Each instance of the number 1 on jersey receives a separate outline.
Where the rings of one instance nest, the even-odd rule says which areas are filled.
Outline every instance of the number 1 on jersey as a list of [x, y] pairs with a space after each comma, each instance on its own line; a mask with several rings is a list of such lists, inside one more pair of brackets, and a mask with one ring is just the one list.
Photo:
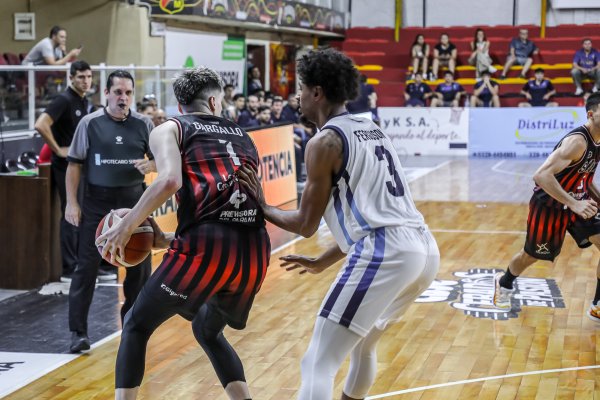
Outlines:
[[228, 152], [228, 153], [236, 166], [240, 166], [242, 165], [233, 148], [232, 142], [219, 139], [219, 143], [226, 144], [226, 148]]
[[390, 174], [393, 178], [394, 182], [390, 181], [386, 181], [387, 190], [391, 194], [396, 197], [400, 197], [404, 195], [404, 188], [401, 179], [396, 170], [392, 155], [384, 146], [375, 146], [375, 153], [379, 161], [384, 161], [384, 155], [387, 160], [388, 164], [388, 170]]

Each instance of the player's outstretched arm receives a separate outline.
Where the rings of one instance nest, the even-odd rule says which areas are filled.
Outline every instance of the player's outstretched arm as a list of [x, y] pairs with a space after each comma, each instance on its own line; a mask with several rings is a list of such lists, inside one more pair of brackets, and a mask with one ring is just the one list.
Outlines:
[[298, 255], [288, 255], [279, 258], [282, 262], [281, 267], [286, 269], [286, 271], [292, 271], [300, 268], [299, 275], [308, 272], [312, 274], [317, 274], [323, 271], [345, 257], [346, 254], [342, 252], [338, 245], [334, 244], [320, 256], [316, 258]]
[[597, 204], [592, 200], [576, 200], [563, 189], [557, 180], [555, 176], [557, 174], [572, 163], [579, 161], [584, 155], [587, 147], [585, 139], [580, 135], [573, 135], [564, 139], [560, 147], [552, 153], [534, 174], [534, 180], [545, 192], [583, 218], [590, 218], [596, 214], [597, 210]]
[[342, 139], [333, 130], [324, 130], [308, 142], [306, 149], [306, 160], [307, 178], [300, 205], [297, 210], [289, 211], [280, 210], [276, 207], [266, 204], [255, 172], [249, 168], [244, 167], [238, 171], [238, 177], [242, 183], [255, 193], [262, 206], [266, 219], [281, 228], [301, 235], [305, 237], [311, 237], [316, 231], [327, 206], [332, 186], [332, 178], [341, 166], [343, 159], [343, 146]]
[[177, 140], [178, 128], [175, 122], [168, 121], [151, 131], [150, 137], [150, 148], [155, 160], [158, 176], [146, 190], [138, 202], [119, 224], [112, 227], [97, 239], [95, 243], [100, 243], [106, 239], [107, 241], [103, 248], [103, 258], [106, 254], [111, 253], [111, 261], [118, 254], [124, 254], [124, 248], [135, 228], [156, 209], [178, 191], [182, 184], [181, 165], [181, 157]]

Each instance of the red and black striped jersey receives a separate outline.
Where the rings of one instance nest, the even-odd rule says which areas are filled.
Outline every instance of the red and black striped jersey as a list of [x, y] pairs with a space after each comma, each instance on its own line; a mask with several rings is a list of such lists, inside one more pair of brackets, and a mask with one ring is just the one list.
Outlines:
[[[565, 138], [575, 135], [580, 135], [585, 138], [587, 145], [586, 151], [578, 161], [571, 164], [555, 175], [555, 177], [563, 189], [574, 198], [579, 200], [589, 198], [588, 193], [588, 188], [594, 176], [598, 162], [600, 161], [600, 143], [595, 143], [591, 134], [586, 126], [583, 125], [570, 132], [562, 138], [552, 151], [554, 151], [560, 147]], [[534, 189], [534, 194], [535, 198], [550, 207], [563, 207], [564, 205], [560, 203], [549, 195], [540, 187], [536, 185]]]
[[178, 205], [178, 235], [190, 228], [202, 223], [213, 222], [246, 226], [264, 226], [264, 216], [253, 194], [240, 184], [235, 173], [243, 164], [257, 171], [259, 162], [258, 152], [250, 136], [236, 124], [223, 118], [207, 115], [189, 114], [172, 118], [179, 128], [179, 141], [182, 159], [182, 186], [176, 194]]

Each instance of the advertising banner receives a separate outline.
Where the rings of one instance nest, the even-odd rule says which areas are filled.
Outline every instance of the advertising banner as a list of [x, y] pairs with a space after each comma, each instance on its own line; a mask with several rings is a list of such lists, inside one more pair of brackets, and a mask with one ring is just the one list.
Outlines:
[[530, 108], [483, 108], [471, 109], [470, 116], [470, 130], [469, 153], [471, 157], [498, 157], [503, 158], [526, 157], [532, 158], [547, 157], [559, 140], [571, 130], [583, 124], [587, 121], [584, 107], [532, 107]]
[[234, 93], [242, 93], [244, 89], [245, 69], [245, 42], [243, 38], [229, 37], [225, 34], [209, 33], [197, 31], [190, 31], [167, 29], [165, 37], [165, 66], [179, 66], [189, 68], [202, 65], [220, 72], [225, 84], [232, 84], [235, 88]]
[[411, 155], [468, 155], [467, 147], [469, 138], [469, 108], [388, 108], [384, 107], [378, 109], [382, 129], [390, 138], [396, 149], [400, 154]]
[[345, 27], [345, 16], [343, 12], [306, 3], [306, 1], [272, 0], [215, 0], [211, 1], [193, 0], [139, 0], [150, 6], [152, 15], [176, 15], [194, 16], [230, 20], [234, 24], [238, 22], [249, 22], [269, 25], [275, 28], [283, 26], [324, 31], [343, 31]]
[[266, 202], [271, 205], [279, 206], [288, 203], [297, 199], [295, 160], [293, 133], [293, 125], [285, 125], [283, 126], [273, 127], [249, 132], [255, 143], [259, 154], [261, 166], [259, 174], [264, 190]]

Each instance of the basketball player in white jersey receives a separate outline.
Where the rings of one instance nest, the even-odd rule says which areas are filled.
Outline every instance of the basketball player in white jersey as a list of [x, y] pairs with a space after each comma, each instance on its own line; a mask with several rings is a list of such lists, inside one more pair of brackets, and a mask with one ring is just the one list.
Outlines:
[[304, 400], [331, 400], [333, 396], [334, 378], [344, 359], [351, 353], [351, 361], [342, 399], [364, 399], [376, 376], [376, 345], [388, 324], [397, 321], [410, 305], [432, 282], [439, 268], [439, 250], [421, 215], [414, 204], [395, 150], [387, 136], [370, 120], [349, 115], [344, 106], [345, 102], [356, 97], [358, 89], [358, 73], [348, 57], [332, 49], [311, 52], [298, 60], [298, 73], [302, 82], [299, 97], [302, 114], [321, 129], [308, 143], [306, 149], [307, 180], [298, 211], [284, 211], [266, 204], [257, 176], [249, 167], [238, 171], [240, 180], [258, 194], [267, 220], [284, 229], [309, 237], [315, 233], [323, 215], [337, 243], [317, 258], [291, 255], [282, 258], [288, 269], [300, 268], [301, 272], [319, 273], [342, 258], [346, 260], [321, 305], [310, 344], [301, 364], [302, 382], [298, 398]]

